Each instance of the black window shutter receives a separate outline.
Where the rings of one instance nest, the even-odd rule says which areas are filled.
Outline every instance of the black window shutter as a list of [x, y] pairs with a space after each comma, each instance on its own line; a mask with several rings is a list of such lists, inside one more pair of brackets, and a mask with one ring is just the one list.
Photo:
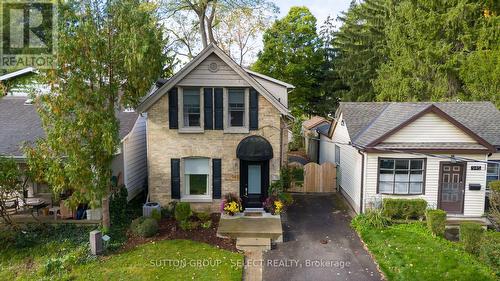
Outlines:
[[208, 130], [212, 130], [213, 128], [213, 88], [204, 88], [204, 129]]
[[221, 197], [221, 176], [222, 172], [221, 167], [221, 159], [213, 159], [213, 163], [212, 167], [213, 171], [213, 199], [220, 199]]
[[214, 93], [214, 106], [215, 110], [214, 111], [215, 115], [214, 122], [214, 129], [217, 130], [223, 130], [223, 88], [215, 88]]
[[252, 88], [250, 91], [250, 102], [249, 107], [250, 113], [249, 111], [250, 116], [249, 121], [249, 129], [252, 130], [258, 130], [259, 125], [258, 124], [258, 104], [259, 94], [256, 90]]
[[171, 198], [174, 199], [180, 199], [180, 159], [171, 159]]
[[169, 93], [168, 101], [169, 105], [168, 112], [169, 110], [169, 128], [172, 129], [178, 129], [178, 95], [177, 88], [173, 88]]

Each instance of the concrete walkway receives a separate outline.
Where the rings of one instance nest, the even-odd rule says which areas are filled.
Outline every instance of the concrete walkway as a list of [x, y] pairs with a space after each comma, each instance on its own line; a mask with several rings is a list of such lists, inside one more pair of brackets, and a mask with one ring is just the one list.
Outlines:
[[362, 245], [360, 240], [354, 231], [349, 226], [350, 218], [342, 200], [336, 194], [322, 195], [294, 195], [295, 202], [283, 218], [285, 242], [277, 244], [277, 248], [264, 253], [264, 259], [263, 280], [313, 280], [317, 281], [328, 280], [382, 280], [374, 262]]

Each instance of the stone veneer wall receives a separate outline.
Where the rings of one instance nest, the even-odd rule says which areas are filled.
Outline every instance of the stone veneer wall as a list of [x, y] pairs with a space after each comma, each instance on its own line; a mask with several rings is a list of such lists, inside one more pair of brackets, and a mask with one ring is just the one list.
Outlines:
[[[225, 133], [221, 130], [207, 130], [203, 133], [194, 134], [184, 133], [169, 129], [168, 110], [168, 95], [165, 95], [148, 110], [147, 132], [148, 154], [149, 189], [150, 201], [157, 202], [164, 206], [171, 202], [171, 171], [170, 158], [198, 157], [217, 158], [222, 158], [222, 195], [231, 192], [239, 194], [239, 160], [236, 156], [236, 148], [240, 141], [250, 135], [259, 135], [267, 139], [273, 146], [274, 158], [270, 160], [270, 179], [275, 180], [279, 178], [280, 164], [286, 162], [287, 134], [286, 128], [280, 137], [280, 129], [285, 126], [281, 119], [279, 111], [260, 94], [259, 99], [259, 130], [250, 132], [250, 134], [233, 134]], [[220, 200], [212, 200], [211, 202], [191, 203], [193, 209], [219, 211]], [[280, 156], [280, 141], [284, 142], [285, 151]], [[182, 169], [181, 167], [181, 189], [183, 188]]]

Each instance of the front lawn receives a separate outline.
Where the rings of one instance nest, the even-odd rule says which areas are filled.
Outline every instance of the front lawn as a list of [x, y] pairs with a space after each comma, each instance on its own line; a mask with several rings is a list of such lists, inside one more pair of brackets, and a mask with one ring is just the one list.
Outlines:
[[116, 255], [78, 267], [69, 275], [77, 280], [201, 280], [242, 280], [242, 271], [243, 255], [216, 248], [207, 244], [184, 240], [165, 240], [157, 242], [152, 242], [139, 246], [133, 250]]
[[481, 262], [475, 257], [465, 252], [460, 244], [448, 241], [443, 238], [433, 236], [422, 223], [410, 223], [408, 224], [398, 224], [382, 228], [364, 227], [357, 227], [358, 232], [375, 258], [388, 280], [465, 280], [477, 281], [482, 280], [497, 280], [492, 270]]

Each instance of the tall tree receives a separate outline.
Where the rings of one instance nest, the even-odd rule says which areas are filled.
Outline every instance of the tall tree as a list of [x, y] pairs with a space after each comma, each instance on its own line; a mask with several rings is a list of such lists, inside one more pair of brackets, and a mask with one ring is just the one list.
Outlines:
[[376, 94], [371, 82], [378, 76], [377, 71], [382, 63], [386, 61], [387, 54], [386, 37], [384, 30], [387, 24], [390, 13], [391, 5], [390, 0], [366, 0], [360, 4], [352, 3], [350, 9], [345, 13], [338, 17], [342, 25], [338, 31], [332, 31], [334, 39], [332, 44], [337, 51], [336, 68], [340, 77], [349, 88], [342, 100], [351, 101], [370, 101], [374, 99]]
[[121, 108], [135, 106], [146, 93], [153, 83], [164, 71], [164, 66], [169, 58], [164, 50], [165, 42], [156, 12], [157, 7], [149, 1], [144, 0], [96, 1], [69, 1], [59, 7], [60, 17], [59, 44], [56, 68], [46, 74], [47, 83], [52, 86], [50, 94], [38, 96], [37, 103], [46, 138], [38, 141], [35, 146], [26, 148], [29, 167], [37, 173], [38, 180], [43, 180], [51, 186], [55, 194], [67, 189], [72, 192], [69, 202], [73, 206], [82, 202], [89, 202], [92, 207], [103, 206], [103, 225], [109, 228], [109, 196], [111, 183], [111, 163], [119, 143], [118, 133], [119, 123], [114, 113]]
[[316, 30], [316, 19], [306, 7], [292, 7], [287, 15], [283, 18], [275, 22], [272, 27], [267, 30], [264, 35], [264, 46], [262, 51], [258, 54], [258, 58], [256, 62], [253, 66], [254, 70], [259, 72], [292, 84], [296, 87], [289, 95], [289, 102], [293, 113], [299, 115], [304, 113], [309, 114], [315, 113], [317, 101], [321, 100], [324, 96], [321, 87], [322, 68], [324, 63], [324, 57], [322, 53], [322, 44]]
[[484, 4], [479, 1], [469, 0], [461, 0], [439, 1], [426, 0], [420, 1], [404, 0], [399, 3], [386, 26], [387, 45], [389, 50], [388, 59], [379, 69], [379, 76], [374, 82], [378, 100], [407, 101], [452, 100], [463, 98], [470, 99], [464, 93], [464, 85], [459, 72], [466, 56], [478, 49], [478, 31], [484, 23]]

